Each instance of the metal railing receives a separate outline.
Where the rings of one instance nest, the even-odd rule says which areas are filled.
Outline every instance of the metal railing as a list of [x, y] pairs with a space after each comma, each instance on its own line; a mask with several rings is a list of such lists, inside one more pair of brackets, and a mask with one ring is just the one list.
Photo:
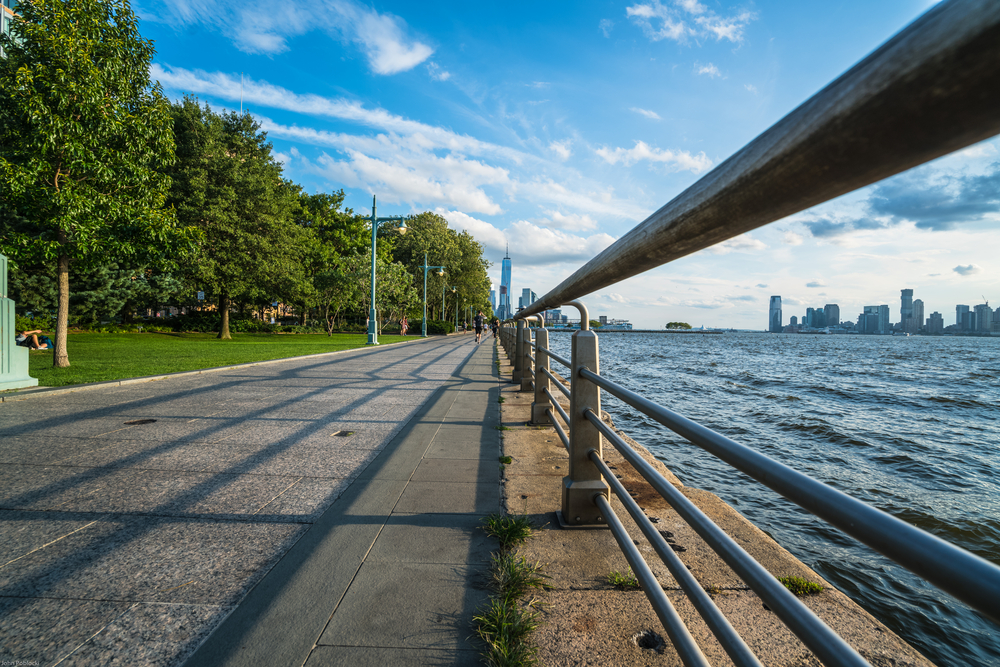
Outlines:
[[[736, 665], [760, 665], [756, 658], [604, 462], [602, 452], [605, 438], [825, 665], [867, 665], [866, 661], [677, 489], [600, 418], [602, 389], [693, 443], [994, 620], [1000, 622], [1000, 568], [659, 405], [600, 375], [598, 345], [581, 296], [1000, 133], [1000, 4], [994, 0], [953, 0], [941, 3], [647, 219], [500, 328], [500, 343], [513, 363], [512, 381], [533, 392], [532, 422], [552, 425], [569, 452], [569, 474], [563, 479], [560, 523], [565, 526], [609, 527], [685, 665], [708, 664], [609, 503], [613, 491]], [[548, 330], [526, 326], [526, 320], [548, 309], [571, 305], [580, 309], [582, 329], [573, 334], [571, 360], [548, 350]], [[552, 360], [568, 368], [569, 390], [551, 370]], [[568, 410], [560, 404], [558, 393], [569, 399]]]

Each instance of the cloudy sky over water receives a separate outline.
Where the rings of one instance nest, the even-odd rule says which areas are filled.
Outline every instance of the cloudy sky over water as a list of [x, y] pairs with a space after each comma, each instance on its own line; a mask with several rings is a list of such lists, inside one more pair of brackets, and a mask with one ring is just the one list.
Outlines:
[[[355, 211], [369, 212], [373, 192], [384, 215], [437, 211], [455, 227], [468, 230], [485, 246], [495, 283], [509, 242], [515, 296], [526, 286], [541, 295], [935, 4], [929, 0], [763, 1], [664, 0], [478, 3], [327, 0], [141, 0], [142, 33], [157, 42], [153, 73], [171, 99], [190, 93], [218, 109], [238, 109], [242, 101], [268, 132], [288, 177], [314, 192], [344, 189]], [[864, 305], [888, 303], [898, 321], [899, 289], [906, 288], [953, 324], [955, 304], [1000, 303], [1000, 140], [994, 139], [587, 296], [592, 314], [628, 319], [640, 327], [661, 328], [672, 319], [699, 325], [763, 329], [770, 295], [782, 295], [785, 318], [828, 303], [840, 303], [842, 317], [854, 319]]]

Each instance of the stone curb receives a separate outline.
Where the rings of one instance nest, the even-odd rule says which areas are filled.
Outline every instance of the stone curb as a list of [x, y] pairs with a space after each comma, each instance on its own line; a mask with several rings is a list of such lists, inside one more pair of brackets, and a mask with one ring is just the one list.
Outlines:
[[[18, 391], [7, 394], [0, 392], [0, 403], [40, 397], [59, 395], [79, 391], [127, 385], [193, 375], [231, 370], [304, 359], [336, 355], [367, 349], [367, 346], [357, 348], [305, 355], [225, 366], [215, 367], [157, 375], [143, 376], [132, 378], [58, 387], [39, 387], [22, 391]], [[391, 345], [400, 345], [411, 344], [425, 340], [421, 336], [413, 340], [396, 342]]]

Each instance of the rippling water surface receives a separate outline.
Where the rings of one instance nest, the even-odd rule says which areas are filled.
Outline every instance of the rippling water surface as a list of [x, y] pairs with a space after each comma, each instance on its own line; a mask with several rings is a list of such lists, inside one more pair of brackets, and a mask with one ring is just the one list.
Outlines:
[[[1000, 562], [1000, 339], [968, 338], [735, 334], [628, 334], [600, 333], [601, 374], [725, 435], [991, 561]], [[662, 459], [684, 483], [716, 493], [940, 666], [1000, 665], [1000, 628], [875, 552], [825, 524], [605, 393], [603, 407], [614, 416], [616, 424]], [[550, 336], [552, 350], [569, 357], [570, 335], [556, 332]]]

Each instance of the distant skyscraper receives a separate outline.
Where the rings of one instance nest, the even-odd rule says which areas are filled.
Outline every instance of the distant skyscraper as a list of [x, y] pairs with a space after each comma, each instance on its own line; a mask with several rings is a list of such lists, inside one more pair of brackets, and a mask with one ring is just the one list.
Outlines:
[[974, 307], [975, 319], [974, 330], [983, 333], [988, 333], [991, 331], [992, 309], [986, 304], [981, 304]]
[[783, 319], [782, 320], [781, 296], [771, 296], [769, 308], [769, 331], [775, 333], [781, 332]]
[[915, 299], [913, 303], [912, 317], [908, 320], [904, 320], [904, 322], [909, 322], [910, 326], [904, 330], [910, 333], [917, 333], [923, 324], [924, 320], [924, 302], [920, 299]]
[[969, 305], [956, 305], [956, 324], [961, 331], [965, 318], [965, 316], [969, 314], [970, 310]]
[[814, 327], [814, 322], [815, 312], [814, 308], [807, 308], [806, 313], [803, 319], [804, 326], [810, 327]]
[[927, 318], [926, 325], [927, 332], [931, 334], [939, 334], [943, 333], [944, 327], [944, 322], [943, 317], [940, 313], [935, 311]]
[[825, 326], [830, 327], [837, 327], [840, 323], [840, 312], [839, 305], [835, 304], [827, 304], [824, 308], [826, 323], [825, 321]]
[[508, 251], [502, 261], [501, 282], [499, 295], [498, 314], [498, 318], [502, 320], [511, 318], [513, 314], [510, 301], [511, 295], [511, 262]]
[[913, 289], [901, 289], [901, 302], [900, 321], [905, 329], [907, 319], [913, 317]]
[[790, 317], [789, 326], [790, 326], [794, 327], [798, 325], [798, 320], [797, 316], [792, 316]]
[[491, 289], [489, 298], [492, 309], [495, 315], [497, 311], [497, 293], [495, 289]]
[[525, 308], [531, 305], [537, 298], [536, 294], [532, 290], [528, 288], [524, 288], [522, 291], [522, 296], [520, 297], [520, 301], [521, 307]]
[[890, 311], [888, 305], [878, 305], [879, 323], [879, 333], [887, 333], [891, 331], [890, 318]]

